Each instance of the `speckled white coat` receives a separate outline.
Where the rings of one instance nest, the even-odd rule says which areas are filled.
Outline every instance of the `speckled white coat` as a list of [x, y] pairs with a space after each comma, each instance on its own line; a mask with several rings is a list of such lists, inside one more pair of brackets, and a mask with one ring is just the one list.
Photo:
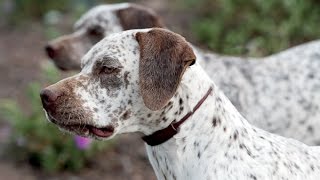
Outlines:
[[200, 62], [210, 76], [242, 114], [251, 123], [267, 131], [288, 137], [296, 139], [310, 145], [320, 145], [320, 139], [320, 123], [320, 41], [315, 41], [295, 47], [274, 55], [263, 58], [249, 58], [229, 57], [217, 55], [210, 53], [200, 54], [204, 61]]

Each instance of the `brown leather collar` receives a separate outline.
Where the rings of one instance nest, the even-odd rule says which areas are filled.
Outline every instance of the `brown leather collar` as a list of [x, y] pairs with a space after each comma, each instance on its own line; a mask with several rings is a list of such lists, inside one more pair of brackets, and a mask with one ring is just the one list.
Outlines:
[[165, 129], [159, 130], [150, 135], [146, 136], [143, 136], [142, 138], [148, 145], [153, 146], [159, 145], [165, 142], [171, 138], [176, 134], [178, 133], [178, 129], [181, 124], [185, 122], [188, 118], [196, 112], [196, 111], [203, 103], [211, 93], [212, 92], [212, 88], [211, 86], [205, 95], [196, 105], [191, 112], [187, 113], [181, 120], [175, 123], [172, 123], [167, 127]]

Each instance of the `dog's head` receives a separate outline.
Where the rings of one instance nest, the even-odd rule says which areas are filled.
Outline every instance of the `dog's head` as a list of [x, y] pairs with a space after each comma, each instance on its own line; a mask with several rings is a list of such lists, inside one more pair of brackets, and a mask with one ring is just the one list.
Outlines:
[[80, 70], [80, 65], [82, 56], [96, 43], [108, 35], [130, 29], [139, 29], [155, 27], [164, 27], [160, 19], [155, 12], [145, 7], [127, 3], [120, 3], [122, 4], [101, 5], [93, 8], [83, 15], [75, 24], [74, 29], [74, 33], [60, 37], [48, 43], [45, 49], [48, 55], [61, 70]]
[[173, 98], [180, 83], [182, 77], [187, 68], [195, 62], [195, 56], [192, 49], [183, 37], [167, 30], [155, 28], [155, 29], [134, 30], [126, 31], [122, 33], [109, 36], [98, 43], [85, 55], [82, 61], [82, 71], [78, 74], [74, 76], [63, 80], [42, 90], [41, 95], [44, 109], [46, 110], [48, 119], [62, 128], [81, 135], [99, 138], [108, 138], [116, 134], [120, 133], [140, 131], [144, 133], [153, 132], [152, 127], [159, 128], [165, 127], [171, 123], [166, 116], [170, 109], [180, 109], [171, 107], [175, 104], [182, 104]]

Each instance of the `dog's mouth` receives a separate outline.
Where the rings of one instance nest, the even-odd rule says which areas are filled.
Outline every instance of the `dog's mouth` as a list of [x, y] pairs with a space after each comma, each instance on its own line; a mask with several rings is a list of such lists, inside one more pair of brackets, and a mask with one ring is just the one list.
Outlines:
[[98, 137], [106, 138], [110, 137], [113, 133], [114, 132], [114, 128], [111, 126], [107, 126], [102, 128], [98, 128], [93, 126], [88, 126], [89, 132], [93, 134]]
[[67, 125], [62, 125], [56, 124], [60, 127], [68, 131], [74, 132], [75, 133], [81, 136], [90, 137], [95, 136], [93, 137], [103, 138], [107, 138], [113, 135], [114, 129], [112, 126], [101, 127], [97, 127], [90, 125], [77, 124]]
[[93, 125], [87, 124], [63, 124], [58, 121], [48, 113], [47, 112], [47, 116], [49, 120], [49, 121], [53, 123], [64, 130], [71, 132], [84, 137], [106, 138], [107, 138], [111, 137], [114, 133], [114, 127], [110, 125], [103, 127], [98, 127]]

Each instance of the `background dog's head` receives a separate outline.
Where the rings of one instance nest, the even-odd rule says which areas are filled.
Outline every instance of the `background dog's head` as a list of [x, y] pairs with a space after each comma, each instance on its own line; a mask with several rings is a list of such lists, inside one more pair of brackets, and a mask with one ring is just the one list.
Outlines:
[[80, 64], [82, 56], [96, 43], [106, 36], [115, 33], [131, 29], [139, 29], [155, 27], [165, 27], [155, 12], [148, 8], [134, 4], [128, 3], [121, 3], [119, 4], [101, 5], [93, 8], [83, 15], [75, 24], [74, 29], [74, 33], [60, 37], [49, 42], [45, 49], [48, 55], [61, 70], [80, 70]]
[[[183, 37], [167, 30], [155, 28], [155, 29], [136, 30], [126, 31], [122, 33], [109, 36], [98, 43], [85, 55], [82, 61], [82, 70], [79, 74], [61, 81], [44, 89], [41, 93], [43, 106], [47, 113], [48, 119], [62, 128], [75, 133], [85, 136], [92, 136], [98, 138], [108, 138], [118, 133], [141, 131], [146, 134], [165, 127], [171, 123], [166, 116], [175, 117], [171, 114], [170, 109], [178, 109], [175, 105], [181, 105], [181, 102], [175, 101], [173, 99], [185, 70], [194, 63], [196, 58], [192, 49]], [[179, 114], [182, 114], [183, 109], [180, 109]]]

